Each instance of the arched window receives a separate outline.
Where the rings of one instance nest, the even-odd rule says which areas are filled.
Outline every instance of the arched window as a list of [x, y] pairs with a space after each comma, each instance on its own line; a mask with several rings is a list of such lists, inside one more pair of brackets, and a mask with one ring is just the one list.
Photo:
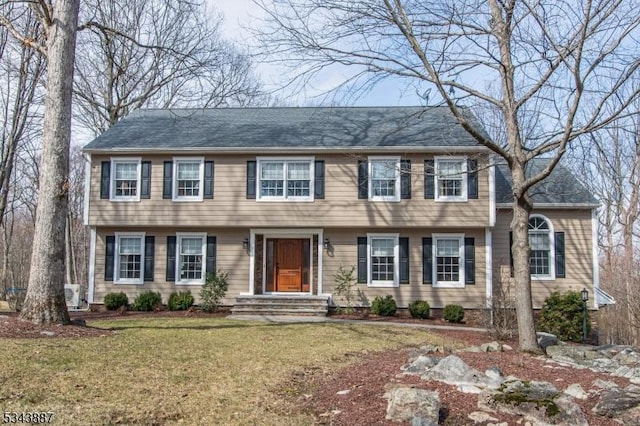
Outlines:
[[552, 276], [552, 265], [551, 261], [552, 257], [551, 228], [549, 223], [545, 218], [538, 216], [532, 216], [529, 220], [529, 242], [531, 250], [530, 255], [530, 272], [532, 276], [543, 277], [548, 277]]

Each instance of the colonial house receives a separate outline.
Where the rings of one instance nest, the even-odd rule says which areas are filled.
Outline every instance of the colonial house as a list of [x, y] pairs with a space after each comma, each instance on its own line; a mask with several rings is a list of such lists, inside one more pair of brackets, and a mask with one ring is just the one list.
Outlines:
[[[445, 107], [347, 107], [343, 108], [255, 108], [146, 110], [135, 112], [84, 147], [87, 158], [85, 220], [91, 231], [88, 302], [100, 305], [106, 293], [124, 291], [131, 299], [146, 289], [160, 292], [165, 303], [172, 292], [190, 290], [197, 299], [207, 273], [217, 270], [228, 272], [230, 286], [224, 301], [238, 312], [260, 309], [260, 301], [300, 312], [319, 300], [323, 313], [328, 303], [344, 303], [335, 293], [335, 275], [341, 267], [354, 268], [359, 303], [365, 304], [377, 296], [392, 295], [401, 308], [418, 299], [427, 300], [434, 309], [457, 303], [467, 308], [486, 308], [495, 290], [510, 282], [510, 184], [508, 170], [464, 130]], [[530, 222], [531, 272], [535, 308], [540, 306], [552, 290], [587, 290], [598, 293], [598, 268], [596, 244], [596, 201], [564, 166], [560, 165], [548, 180], [533, 191], [534, 209]], [[480, 132], [483, 126], [471, 117]], [[544, 159], [531, 165], [541, 168]]]

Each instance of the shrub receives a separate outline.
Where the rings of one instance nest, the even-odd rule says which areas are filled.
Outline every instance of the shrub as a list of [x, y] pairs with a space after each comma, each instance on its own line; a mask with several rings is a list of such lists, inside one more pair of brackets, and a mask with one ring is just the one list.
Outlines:
[[356, 285], [355, 266], [352, 266], [348, 269], [342, 266], [340, 266], [336, 274], [333, 276], [336, 283], [335, 291], [335, 295], [344, 297], [347, 306], [343, 309], [339, 307], [336, 310], [337, 314], [343, 312], [350, 314], [354, 312], [353, 305], [355, 296], [353, 288]]
[[408, 307], [411, 317], [414, 318], [427, 319], [430, 314], [430, 304], [426, 301], [420, 300], [416, 300], [408, 305]]
[[124, 307], [128, 306], [129, 302], [127, 295], [123, 291], [118, 293], [109, 293], [105, 295], [104, 300], [104, 305], [107, 310], [116, 310], [120, 308], [120, 307]]
[[136, 311], [152, 311], [160, 307], [161, 303], [161, 296], [159, 292], [147, 291], [141, 293], [136, 297], [132, 306], [132, 309]]
[[382, 316], [394, 316], [398, 308], [394, 299], [391, 295], [388, 295], [384, 298], [378, 296], [374, 299], [371, 305], [371, 313]]
[[206, 312], [214, 312], [219, 308], [221, 301], [224, 297], [228, 288], [228, 273], [220, 270], [213, 273], [208, 273], [206, 277], [205, 283], [202, 287], [200, 293], [201, 302], [200, 303], [200, 308]]
[[465, 313], [463, 307], [459, 305], [450, 304], [445, 306], [443, 313], [443, 318], [448, 321], [454, 323], [461, 323], [464, 318]]
[[[576, 291], [569, 291], [563, 294], [555, 290], [546, 298], [540, 314], [537, 326], [539, 330], [554, 334], [561, 340], [568, 341], [580, 342], [582, 338], [582, 312], [583, 304], [580, 293]], [[587, 316], [587, 334], [589, 333], [591, 324]]]
[[194, 298], [189, 290], [182, 292], [177, 293], [175, 292], [171, 294], [168, 300], [168, 309], [171, 311], [188, 310], [194, 303]]

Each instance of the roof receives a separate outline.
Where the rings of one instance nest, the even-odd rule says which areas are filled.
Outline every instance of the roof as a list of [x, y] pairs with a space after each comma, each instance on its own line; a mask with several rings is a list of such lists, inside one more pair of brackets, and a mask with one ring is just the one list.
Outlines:
[[[598, 207], [598, 202], [593, 196], [568, 168], [561, 164], [558, 164], [547, 178], [533, 187], [529, 192], [532, 198], [534, 204], [561, 205], [583, 205], [586, 207]], [[500, 164], [496, 165], [495, 181], [496, 201], [498, 204], [503, 203], [513, 203], [513, 195], [511, 190], [512, 184], [510, 173], [507, 164]], [[526, 175], [530, 176], [541, 171], [549, 163], [549, 159], [540, 158], [529, 161]]]
[[[168, 109], [138, 110], [116, 124], [83, 148], [88, 152], [111, 151], [209, 150], [252, 151], [280, 149], [309, 150], [336, 149], [397, 149], [408, 148], [416, 150], [460, 147], [464, 148], [483, 149], [458, 123], [447, 107], [280, 107], [274, 108]], [[467, 112], [470, 119], [483, 134], [484, 129], [471, 114]]]

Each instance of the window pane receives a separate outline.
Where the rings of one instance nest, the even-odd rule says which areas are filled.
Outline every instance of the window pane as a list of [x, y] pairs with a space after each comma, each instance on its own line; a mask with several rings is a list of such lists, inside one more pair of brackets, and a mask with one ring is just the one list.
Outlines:
[[131, 163], [115, 163], [115, 180], [114, 184], [116, 197], [122, 197], [137, 196], [137, 190], [138, 170], [137, 163], [129, 162]]
[[460, 280], [460, 240], [456, 239], [438, 239], [436, 242], [436, 257], [437, 281], [446, 282], [456, 282]]
[[394, 252], [395, 240], [391, 239], [371, 238], [371, 254], [374, 256], [393, 256]]
[[394, 281], [394, 275], [395, 259], [394, 254], [395, 242], [395, 238], [371, 238], [371, 269], [372, 281]]
[[439, 175], [443, 178], [447, 179], [454, 178], [462, 178], [463, 162], [461, 161], [439, 161], [438, 164]]
[[533, 275], [550, 275], [549, 251], [543, 250], [532, 250], [530, 254], [530, 273]]
[[137, 163], [115, 163], [116, 169], [115, 178], [118, 180], [122, 179], [131, 180], [137, 180]]
[[202, 249], [203, 239], [200, 237], [184, 237], [180, 239], [180, 278], [184, 280], [195, 279], [202, 279]]
[[181, 238], [181, 254], [202, 254], [202, 239], [198, 237], [194, 238]]
[[300, 180], [304, 179], [305, 180], [309, 180], [310, 171], [310, 167], [308, 162], [300, 163], [290, 162], [287, 167], [288, 173], [288, 179]]
[[124, 254], [141, 253], [141, 239], [138, 237], [120, 237], [119, 250], [120, 254]]
[[462, 176], [464, 161], [438, 161], [438, 191], [440, 196], [445, 196], [458, 197], [462, 196], [463, 174]]
[[141, 275], [142, 239], [139, 237], [120, 237], [118, 243], [118, 252], [119, 256], [118, 261], [119, 268], [118, 273], [118, 279], [139, 279]]
[[382, 197], [391, 197], [395, 196], [396, 182], [396, 174], [397, 170], [395, 161], [383, 160], [378, 160], [376, 161], [372, 161], [371, 166], [371, 179], [372, 195]]
[[178, 163], [177, 167], [178, 169], [177, 178], [180, 180], [184, 179], [187, 180], [199, 180], [200, 170], [200, 163]]
[[532, 250], [549, 250], [550, 246], [549, 235], [545, 233], [529, 233], [529, 243]]
[[287, 164], [287, 196], [298, 197], [308, 197], [310, 194], [310, 166], [309, 162], [292, 162]]
[[261, 166], [261, 179], [270, 180], [282, 180], [284, 177], [284, 163], [263, 162]]

